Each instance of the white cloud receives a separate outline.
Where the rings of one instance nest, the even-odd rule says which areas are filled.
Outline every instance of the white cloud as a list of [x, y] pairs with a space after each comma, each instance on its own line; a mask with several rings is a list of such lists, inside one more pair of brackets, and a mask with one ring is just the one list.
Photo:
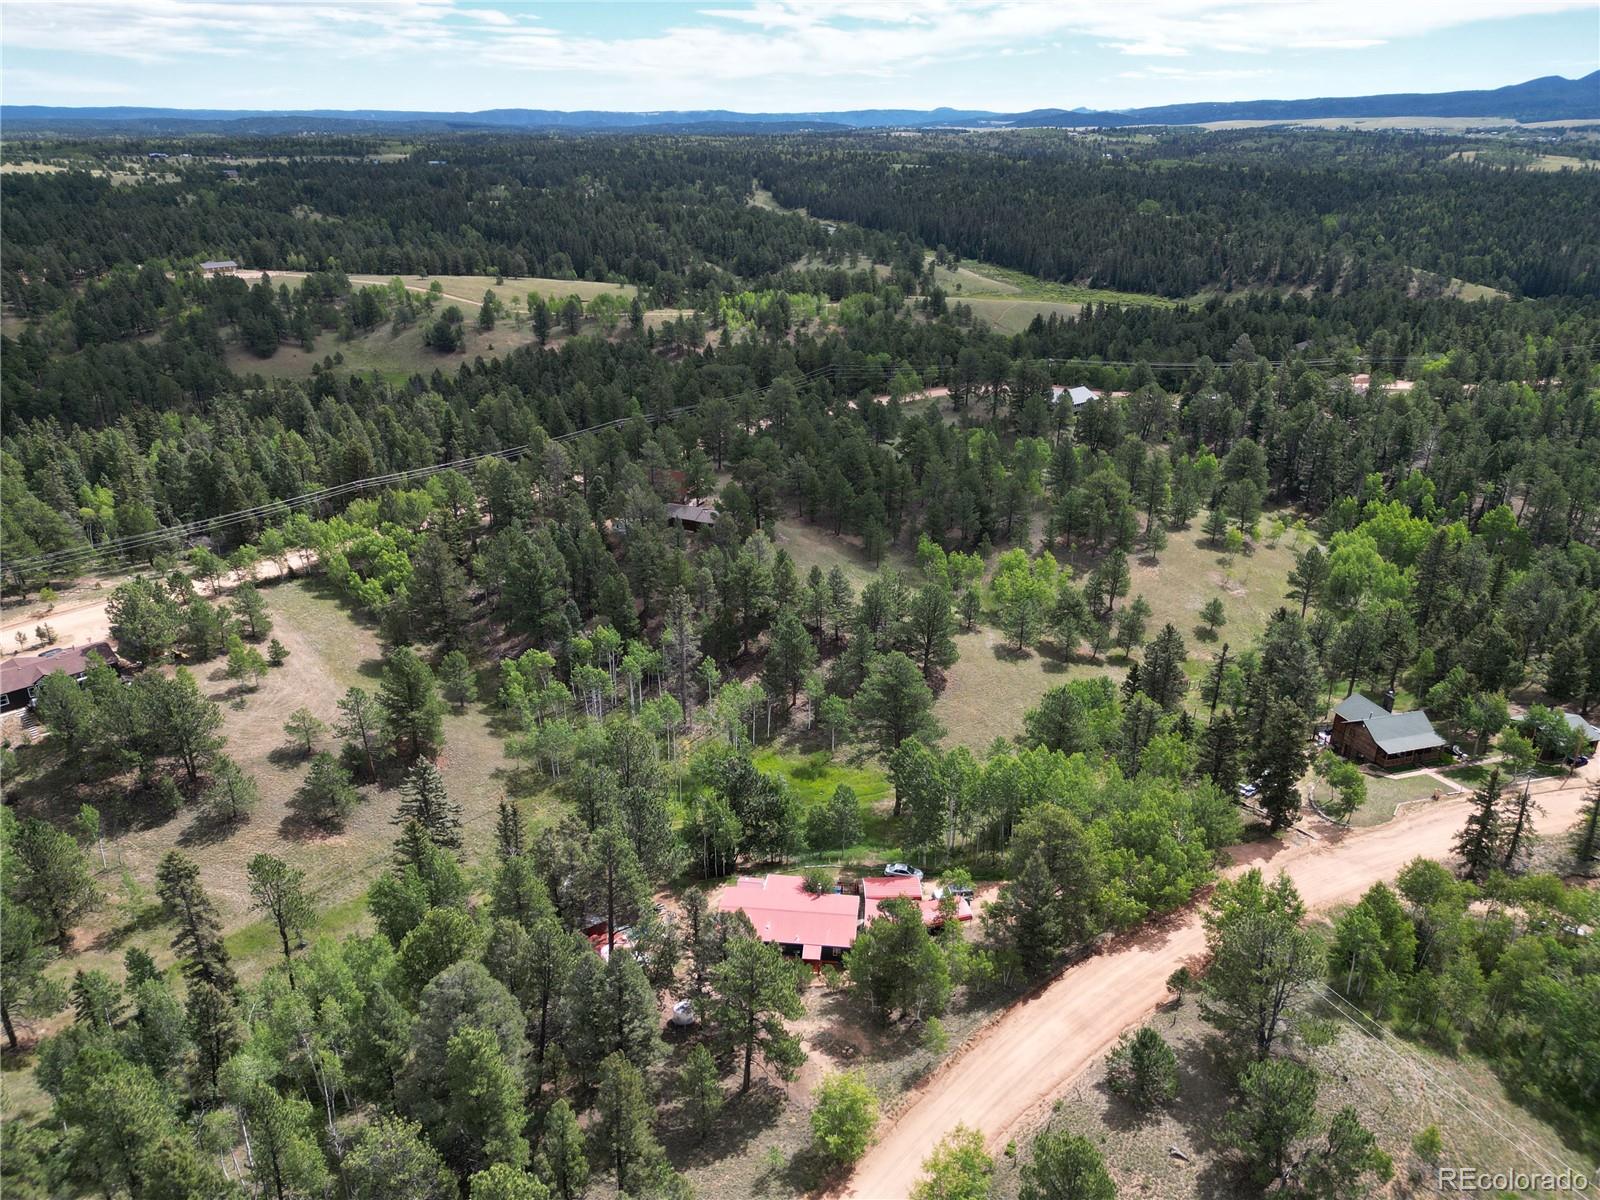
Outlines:
[[[313, 0], [298, 3], [214, 0], [7, 0], [0, 45], [41, 55], [96, 55], [140, 65], [152, 88], [166, 87], [165, 72], [200, 55], [235, 60], [247, 57], [301, 70], [310, 85], [345, 59], [377, 64], [386, 71], [432, 63], [442, 79], [412, 78], [418, 97], [450, 75], [469, 82], [475, 95], [459, 97], [466, 107], [507, 91], [584, 96], [611, 106], [643, 102], [654, 108], [726, 104], [735, 95], [744, 107], [841, 107], [814, 98], [875, 97], [893, 80], [900, 92], [922, 91], [965, 61], [1036, 54], [1042, 46], [1060, 42], [1062, 55], [1084, 53], [1157, 61], [1358, 49], [1489, 18], [1592, 9], [1593, 0], [1133, 0], [1114, 5], [1099, 0], [712, 0], [675, 6], [667, 27], [659, 28], [661, 4], [640, 32], [631, 32], [624, 9], [586, 6], [586, 29], [598, 14], [616, 13], [615, 32], [579, 33], [560, 28], [577, 8], [479, 0]], [[1122, 71], [1117, 78], [1216, 80], [1251, 77], [1217, 68]], [[12, 74], [11, 91], [62, 91], [36, 87]], [[299, 103], [312, 107], [325, 101], [309, 94]], [[786, 103], [794, 95], [813, 99], [799, 106]]]

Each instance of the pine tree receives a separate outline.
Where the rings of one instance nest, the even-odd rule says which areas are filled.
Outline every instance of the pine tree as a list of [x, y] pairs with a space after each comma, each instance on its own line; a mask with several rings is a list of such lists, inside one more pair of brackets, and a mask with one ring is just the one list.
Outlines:
[[1321, 593], [1329, 574], [1329, 561], [1318, 547], [1314, 546], [1298, 556], [1295, 566], [1288, 578], [1290, 587], [1289, 598], [1301, 601], [1300, 615], [1303, 620], [1309, 605], [1320, 600]]
[[792, 705], [807, 674], [816, 666], [817, 652], [811, 637], [798, 617], [792, 612], [783, 612], [772, 626], [767, 653], [763, 664], [762, 681], [771, 696], [787, 696], [788, 703]]
[[935, 741], [941, 731], [931, 714], [933, 695], [916, 664], [899, 651], [893, 651], [875, 659], [860, 690], [856, 695], [853, 708], [856, 720], [887, 756], [909, 738], [919, 736]]
[[793, 968], [778, 947], [747, 936], [730, 941], [725, 958], [708, 972], [713, 995], [706, 1008], [708, 1022], [721, 1041], [743, 1058], [741, 1092], [749, 1091], [754, 1060], [758, 1054], [784, 1079], [791, 1078], [805, 1056], [798, 1039], [788, 1031], [785, 1022], [804, 1015]]
[[1253, 772], [1260, 781], [1257, 802], [1268, 815], [1269, 829], [1276, 831], [1292, 824], [1299, 814], [1301, 802], [1298, 784], [1308, 764], [1306, 722], [1303, 711], [1294, 701], [1286, 697], [1276, 697], [1266, 707], [1261, 736], [1252, 763]]
[[1171, 1048], [1154, 1028], [1147, 1025], [1130, 1034], [1125, 1034], [1107, 1060], [1107, 1078], [1110, 1089], [1143, 1113], [1170, 1103], [1178, 1093], [1177, 1059]]
[[266, 609], [265, 601], [253, 583], [246, 582], [241, 584], [234, 590], [231, 606], [236, 617], [245, 630], [250, 641], [260, 641], [271, 633], [273, 622]]
[[925, 677], [930, 677], [934, 668], [945, 668], [956, 662], [957, 650], [954, 639], [955, 627], [950, 591], [938, 582], [926, 585], [915, 593], [908, 607], [904, 623], [904, 636]]
[[703, 1044], [695, 1047], [678, 1077], [677, 1086], [691, 1125], [699, 1140], [703, 1142], [713, 1127], [724, 1102], [720, 1075], [709, 1049]]
[[267, 916], [272, 922], [278, 934], [291, 991], [296, 985], [293, 967], [293, 949], [290, 934], [302, 931], [315, 920], [315, 909], [304, 888], [305, 873], [268, 854], [262, 853], [252, 857], [247, 869], [253, 908]]
[[1574, 841], [1574, 858], [1579, 870], [1585, 870], [1588, 863], [1600, 855], [1600, 782], [1592, 786], [1584, 802]]
[[1188, 678], [1183, 669], [1187, 659], [1186, 646], [1178, 630], [1168, 622], [1157, 635], [1145, 648], [1139, 678], [1139, 688], [1165, 710], [1174, 711], [1180, 706], [1188, 689]]
[[63, 948], [69, 944], [73, 926], [101, 903], [101, 895], [93, 880], [87, 856], [68, 834], [35, 817], [16, 823], [11, 808], [0, 809], [0, 829], [5, 834], [3, 851], [11, 877], [7, 886], [6, 907], [18, 904], [37, 917], [47, 937]]
[[313, 754], [317, 738], [326, 730], [325, 724], [304, 706], [293, 711], [284, 726], [284, 732], [301, 745], [304, 755], [308, 758]]
[[238, 821], [249, 813], [259, 801], [259, 791], [254, 780], [230, 757], [220, 754], [213, 764], [210, 782], [203, 794], [203, 800], [207, 811], [213, 819], [224, 822]]
[[585, 1190], [589, 1176], [589, 1161], [576, 1115], [566, 1099], [558, 1099], [546, 1113], [538, 1155], [537, 1168], [540, 1176], [554, 1195], [562, 1200], [573, 1200]]
[[368, 782], [375, 781], [377, 777], [375, 750], [383, 716], [378, 705], [369, 694], [359, 687], [351, 687], [339, 702], [340, 720], [334, 724], [334, 732], [340, 736], [352, 740], [359, 750], [365, 764]]
[[223, 993], [232, 992], [237, 982], [221, 932], [221, 924], [214, 905], [200, 883], [198, 865], [178, 851], [172, 850], [163, 857], [157, 871], [157, 892], [162, 902], [164, 917], [178, 926], [171, 944], [190, 979], [208, 984]]
[[637, 1068], [620, 1053], [613, 1053], [600, 1064], [596, 1106], [597, 1118], [592, 1127], [592, 1134], [597, 1148], [613, 1165], [618, 1193], [629, 1194], [641, 1175], [653, 1168], [662, 1159], [662, 1151], [651, 1130], [653, 1111], [646, 1094], [645, 1083]]
[[1020, 1168], [1019, 1200], [1116, 1200], [1116, 1187], [1106, 1169], [1100, 1152], [1089, 1139], [1066, 1132], [1046, 1129], [1036, 1136], [1031, 1144], [1027, 1161]]
[[1046, 971], [1063, 945], [1059, 900], [1055, 884], [1042, 853], [1034, 847], [1012, 880], [1003, 886], [999, 897], [984, 913], [984, 922], [1000, 944], [1015, 955], [1025, 974], [1036, 978]]
[[1265, 883], [1259, 870], [1253, 869], [1239, 878], [1218, 883], [1205, 919], [1211, 962], [1203, 978], [1204, 998], [1201, 1011], [1208, 1021], [1247, 1044], [1260, 1059], [1269, 1055], [1283, 1028], [1284, 1015], [1292, 1001], [1322, 972], [1323, 964], [1318, 940], [1301, 925], [1306, 911], [1290, 878], [1281, 874], [1270, 885]]
[[464, 710], [465, 704], [477, 694], [477, 678], [465, 653], [457, 648], [446, 654], [440, 662], [439, 675], [440, 688], [444, 698], [455, 706], [458, 713]]
[[1494, 766], [1487, 781], [1473, 796], [1472, 809], [1462, 830], [1454, 844], [1454, 849], [1462, 861], [1464, 873], [1475, 882], [1483, 882], [1498, 861], [1502, 834], [1501, 814], [1502, 792], [1499, 767]]
[[522, 1099], [522, 1084], [513, 1066], [507, 1062], [494, 1034], [484, 1029], [467, 1027], [451, 1036], [445, 1056], [446, 1099], [442, 1126], [436, 1133], [446, 1158], [464, 1176], [501, 1162], [520, 1169], [528, 1161], [529, 1148], [521, 1133], [527, 1118]]
[[211, 1098], [219, 1092], [221, 1068], [239, 1043], [239, 1024], [228, 997], [201, 978], [190, 983], [185, 1005], [188, 1035], [196, 1051], [197, 1065], [203, 1080], [203, 1094]]
[[347, 772], [330, 753], [323, 751], [314, 755], [306, 776], [290, 801], [290, 806], [306, 821], [325, 826], [338, 827], [349, 817], [360, 797], [350, 780]]
[[425, 1137], [420, 1125], [397, 1116], [381, 1115], [363, 1128], [354, 1146], [341, 1164], [350, 1200], [458, 1200], [459, 1192], [456, 1180], [441, 1156]]
[[442, 774], [433, 762], [422, 758], [408, 771], [401, 785], [401, 798], [393, 823], [401, 825], [414, 821], [420, 825], [435, 845], [459, 851], [461, 844], [461, 807], [449, 798]]
[[496, 837], [496, 853], [503, 863], [513, 858], [521, 857], [526, 851], [526, 829], [519, 804], [516, 800], [502, 797], [497, 806]]
[[1249, 1065], [1240, 1078], [1238, 1102], [1225, 1120], [1223, 1141], [1244, 1153], [1251, 1180], [1262, 1187], [1284, 1176], [1295, 1143], [1310, 1130], [1315, 1118], [1317, 1079], [1313, 1068], [1288, 1058], [1267, 1058]]
[[401, 646], [390, 652], [385, 661], [377, 702], [381, 713], [385, 736], [400, 747], [405, 760], [409, 763], [424, 755], [431, 756], [441, 743], [443, 706], [438, 696], [436, 682], [428, 667], [409, 647]]

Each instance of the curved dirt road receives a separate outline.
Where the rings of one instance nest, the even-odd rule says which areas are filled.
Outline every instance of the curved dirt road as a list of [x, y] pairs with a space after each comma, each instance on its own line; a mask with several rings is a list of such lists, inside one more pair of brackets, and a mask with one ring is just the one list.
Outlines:
[[[1126, 1029], [1138, 1024], [1169, 996], [1164, 981], [1177, 966], [1204, 953], [1205, 941], [1198, 910], [1190, 909], [1132, 934], [1115, 948], [1069, 969], [1037, 994], [1013, 1007], [916, 1094], [863, 1158], [842, 1195], [863, 1200], [898, 1200], [909, 1195], [923, 1161], [939, 1138], [960, 1122], [981, 1131], [992, 1150], [1068, 1087]], [[1353, 901], [1374, 882], [1391, 879], [1416, 856], [1445, 858], [1464, 820], [1467, 799], [1434, 802], [1371, 830], [1345, 831], [1318, 824], [1320, 840], [1297, 845], [1266, 842], [1235, 848], [1233, 873], [1258, 865], [1268, 874], [1287, 870], [1311, 910]], [[1536, 788], [1546, 812], [1537, 825], [1541, 833], [1559, 833], [1575, 823], [1588, 781], [1600, 776], [1600, 767], [1592, 763], [1585, 778], [1575, 778], [1565, 787]]]

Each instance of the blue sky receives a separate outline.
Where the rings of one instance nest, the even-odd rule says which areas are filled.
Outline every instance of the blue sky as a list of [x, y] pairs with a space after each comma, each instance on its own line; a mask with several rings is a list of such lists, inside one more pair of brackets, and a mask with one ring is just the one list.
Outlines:
[[9, 0], [0, 11], [0, 100], [17, 104], [169, 106], [191, 108], [356, 108], [470, 110], [502, 107], [786, 111], [945, 105], [1006, 111], [1042, 107], [1125, 107], [1182, 101], [1296, 97], [1493, 87], [1547, 74], [1582, 75], [1600, 66], [1600, 6], [1592, 0], [969, 0], [709, 0], [705, 3], [497, 3], [492, 0], [310, 0], [300, 3], [209, 0]]

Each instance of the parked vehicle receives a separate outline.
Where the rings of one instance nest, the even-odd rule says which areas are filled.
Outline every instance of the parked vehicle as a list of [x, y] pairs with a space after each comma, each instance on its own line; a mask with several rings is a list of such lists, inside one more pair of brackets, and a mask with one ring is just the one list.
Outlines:
[[697, 1018], [692, 1000], [685, 999], [677, 1002], [673, 1006], [669, 1021], [673, 1026], [682, 1027], [688, 1027], [697, 1023]]
[[923, 870], [902, 862], [887, 864], [883, 871], [884, 875], [890, 877], [909, 877], [921, 880], [924, 875]]
[[1469, 756], [1459, 744], [1451, 745], [1450, 752], [1457, 762], [1464, 762], [1468, 760]]
[[1580, 754], [1566, 758], [1565, 763], [1568, 767], [1580, 768], [1587, 765], [1590, 761], [1589, 755]]
[[1259, 787], [1254, 783], [1242, 783], [1238, 789], [1238, 795], [1244, 799], [1250, 799], [1257, 795], [1259, 791]]

